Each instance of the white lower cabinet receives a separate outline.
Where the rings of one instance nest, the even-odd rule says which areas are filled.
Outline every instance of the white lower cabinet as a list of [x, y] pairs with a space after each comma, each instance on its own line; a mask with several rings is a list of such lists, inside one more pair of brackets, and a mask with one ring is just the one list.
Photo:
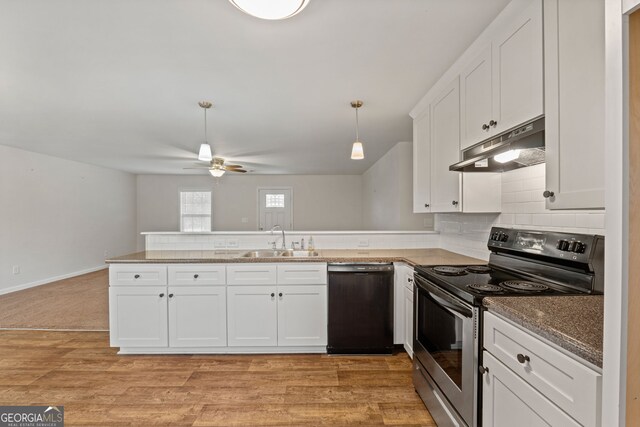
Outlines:
[[228, 346], [277, 346], [278, 339], [276, 286], [229, 286], [227, 294], [228, 340]]
[[404, 290], [404, 306], [405, 320], [404, 331], [405, 335], [404, 340], [404, 347], [409, 356], [413, 359], [413, 355], [414, 313], [414, 295], [413, 288], [405, 287]]
[[226, 290], [224, 286], [169, 286], [168, 291], [169, 346], [174, 347], [223, 347], [227, 345], [226, 307]]
[[516, 375], [489, 353], [484, 350], [483, 365], [489, 371], [483, 375], [482, 426], [511, 427], [515, 425], [542, 426], [558, 426], [567, 427], [580, 425], [544, 396]]
[[278, 298], [277, 311], [278, 335], [278, 346], [327, 346], [327, 287], [323, 285], [291, 285], [289, 286], [278, 286], [277, 291]]
[[125, 286], [119, 287], [111, 286], [109, 290], [110, 330], [110, 346], [129, 347], [166, 347], [168, 343], [167, 293], [165, 286]]
[[568, 355], [544, 341], [530, 332], [503, 319], [489, 312], [485, 312], [483, 331], [483, 367], [489, 370], [482, 375], [483, 387], [483, 426], [511, 426], [517, 420], [527, 420], [528, 425], [575, 426], [600, 427], [602, 380], [601, 373], [574, 357]]

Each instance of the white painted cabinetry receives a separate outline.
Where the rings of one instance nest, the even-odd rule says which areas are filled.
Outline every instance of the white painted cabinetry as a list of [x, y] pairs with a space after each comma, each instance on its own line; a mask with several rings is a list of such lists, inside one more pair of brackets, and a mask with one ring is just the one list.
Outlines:
[[512, 425], [514, 420], [537, 420], [533, 425], [551, 425], [566, 426], [577, 425], [595, 427], [600, 426], [602, 379], [601, 374], [590, 367], [545, 342], [531, 333], [487, 311], [484, 315], [483, 340], [484, 347], [483, 358], [483, 367], [489, 370], [482, 375], [483, 386], [483, 426], [505, 426]]
[[542, 115], [544, 111], [543, 98], [543, 33], [541, 0], [535, 0], [520, 14], [509, 19], [507, 23], [496, 28], [492, 33], [490, 40], [476, 48], [472, 59], [460, 70], [461, 102], [461, 149], [465, 149], [490, 137]]
[[122, 347], [166, 347], [168, 343], [168, 326], [167, 293], [166, 286], [110, 286], [109, 291], [109, 303], [110, 345]]
[[459, 160], [460, 152], [460, 119], [459, 112], [460, 108], [459, 87], [459, 81], [457, 76], [436, 96], [430, 106], [431, 126], [430, 138], [431, 142], [430, 174], [431, 184], [431, 212], [457, 212], [461, 210], [462, 206], [460, 194], [461, 177], [460, 173], [449, 171], [449, 166]]
[[604, 188], [605, 184], [603, 159], [605, 151], [604, 124], [605, 47], [604, 2], [600, 0], [544, 0], [544, 24], [545, 90], [546, 190], [554, 196], [546, 198], [546, 208], [551, 209], [588, 209], [604, 208]]
[[431, 161], [430, 124], [430, 113], [427, 108], [422, 114], [414, 119], [413, 124], [413, 211], [416, 213], [426, 213], [431, 212], [431, 169], [430, 165]]
[[405, 263], [394, 263], [395, 275], [394, 282], [394, 344], [399, 344], [403, 346], [411, 358], [412, 356], [413, 332], [413, 311], [412, 298], [410, 307], [408, 304], [408, 292], [413, 293], [413, 279], [414, 269]]
[[404, 349], [413, 360], [414, 325], [414, 301], [413, 278], [410, 283], [407, 279], [407, 286], [404, 287], [404, 316], [405, 321], [404, 328]]
[[[276, 265], [245, 264], [232, 266], [233, 273], [229, 272], [227, 276], [239, 278], [229, 283], [227, 308], [228, 314], [229, 346], [257, 347], [264, 346], [327, 346], [327, 282], [326, 263], [287, 263]], [[244, 283], [248, 281], [263, 284], [259, 286], [233, 285], [237, 283]], [[276, 273], [272, 275], [271, 266]]]
[[168, 306], [169, 346], [174, 347], [225, 347], [227, 343], [226, 308], [226, 288], [222, 286], [168, 286]]
[[278, 341], [277, 332], [277, 309], [276, 286], [273, 284], [262, 286], [229, 286], [227, 290], [228, 336], [228, 346], [276, 346]]

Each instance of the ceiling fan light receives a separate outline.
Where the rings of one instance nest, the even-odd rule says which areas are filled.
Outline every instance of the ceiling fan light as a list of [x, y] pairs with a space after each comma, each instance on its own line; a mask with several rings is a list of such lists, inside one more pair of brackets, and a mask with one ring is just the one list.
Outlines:
[[301, 12], [308, 4], [310, 0], [271, 0], [267, 1], [263, 0], [228, 0], [237, 8], [247, 14], [261, 19], [272, 20], [277, 20], [289, 18]]
[[217, 169], [210, 169], [209, 171], [212, 176], [218, 178], [224, 175], [225, 171], [224, 169], [219, 169], [215, 168]]
[[363, 146], [361, 142], [360, 141], [356, 141], [355, 143], [354, 141], [352, 148], [351, 159], [356, 160], [364, 159], [364, 155]]
[[202, 161], [211, 161], [213, 157], [212, 155], [212, 151], [210, 145], [207, 143], [202, 143], [200, 146], [199, 152], [198, 159]]

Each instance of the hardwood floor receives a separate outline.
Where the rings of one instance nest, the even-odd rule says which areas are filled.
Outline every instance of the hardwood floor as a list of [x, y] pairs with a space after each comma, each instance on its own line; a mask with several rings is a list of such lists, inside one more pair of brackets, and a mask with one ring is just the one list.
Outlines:
[[405, 352], [389, 356], [266, 355], [208, 355], [118, 356], [115, 349], [109, 348], [108, 332], [69, 332], [2, 330], [0, 334], [0, 405], [65, 405], [65, 425], [101, 426], [106, 425], [226, 426], [381, 425], [436, 426], [413, 388], [411, 380], [411, 362]]
[[27, 289], [0, 296], [0, 328], [17, 329], [85, 330], [109, 330], [108, 309], [108, 270], [105, 269]]

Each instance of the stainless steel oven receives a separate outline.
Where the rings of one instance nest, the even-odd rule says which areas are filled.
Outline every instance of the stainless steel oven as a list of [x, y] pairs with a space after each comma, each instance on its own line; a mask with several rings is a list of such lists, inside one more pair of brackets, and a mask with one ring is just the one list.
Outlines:
[[[414, 361], [414, 381], [418, 375], [416, 383], [425, 382], [424, 386], [415, 388], [427, 405], [438, 426], [459, 425], [474, 425], [477, 409], [475, 405], [477, 389], [478, 345], [478, 309], [441, 289], [421, 276], [415, 275], [414, 311], [415, 321]], [[436, 400], [437, 404], [429, 406], [429, 402]], [[437, 383], [437, 388], [432, 387], [429, 383]]]

